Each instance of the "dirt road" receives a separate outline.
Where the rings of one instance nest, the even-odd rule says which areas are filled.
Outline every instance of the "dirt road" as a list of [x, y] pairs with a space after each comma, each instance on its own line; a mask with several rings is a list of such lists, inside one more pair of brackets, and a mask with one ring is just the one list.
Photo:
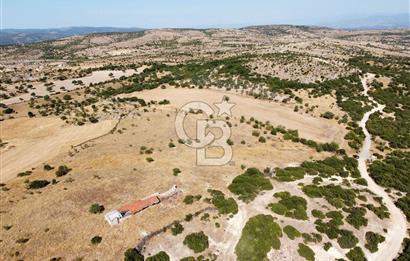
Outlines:
[[[400, 250], [402, 241], [406, 237], [407, 225], [405, 216], [395, 205], [393, 201], [382, 187], [378, 186], [368, 174], [366, 162], [370, 158], [371, 136], [366, 128], [366, 124], [370, 115], [378, 111], [381, 111], [384, 107], [383, 105], [377, 104], [377, 106], [365, 114], [359, 125], [362, 127], [365, 135], [365, 140], [362, 148], [360, 152], [358, 161], [359, 163], [359, 169], [361, 176], [367, 180], [368, 184], [368, 189], [377, 195], [383, 198], [383, 201], [386, 205], [390, 213], [390, 226], [386, 235], [385, 234], [386, 239], [383, 243], [379, 245], [379, 250], [375, 253], [371, 253], [366, 249], [364, 249], [368, 260], [381, 261], [393, 260]], [[373, 102], [375, 102], [371, 97], [367, 95], [368, 89], [368, 81], [374, 78], [374, 75], [370, 74], [362, 79], [362, 83], [364, 88], [364, 95], [368, 96]]]

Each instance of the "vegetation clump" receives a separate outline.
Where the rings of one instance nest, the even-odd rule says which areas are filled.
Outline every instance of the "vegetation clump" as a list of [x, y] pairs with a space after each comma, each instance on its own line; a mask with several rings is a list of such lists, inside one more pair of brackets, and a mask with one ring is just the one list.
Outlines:
[[65, 176], [67, 174], [72, 170], [67, 167], [68, 166], [63, 165], [61, 166], [59, 166], [55, 174], [56, 174], [57, 177]]
[[288, 225], [283, 228], [283, 232], [287, 235], [289, 239], [293, 240], [298, 237], [301, 237], [301, 234], [297, 229], [290, 225]]
[[185, 204], [189, 205], [194, 203], [194, 201], [198, 201], [203, 197], [200, 195], [194, 195], [196, 196], [190, 195], [186, 195], [183, 201]]
[[334, 113], [333, 113], [329, 111], [326, 112], [322, 114], [321, 113], [321, 117], [328, 119], [333, 119], [335, 117]]
[[278, 192], [274, 194], [275, 197], [280, 199], [278, 203], [272, 203], [268, 205], [274, 213], [288, 217], [301, 220], [307, 220], [307, 212], [306, 214], [307, 206], [307, 202], [303, 197], [293, 196], [288, 192]]
[[298, 251], [299, 255], [303, 257], [307, 260], [310, 261], [314, 261], [315, 259], [315, 254], [312, 249], [308, 246], [302, 243], [299, 243], [298, 246]]
[[360, 247], [356, 247], [352, 249], [351, 249], [346, 255], [347, 258], [352, 261], [367, 261], [367, 259], [366, 259], [363, 251]]
[[325, 217], [324, 213], [320, 210], [314, 209], [311, 211], [313, 217], [321, 219], [324, 219]]
[[98, 245], [97, 244], [101, 243], [102, 239], [102, 237], [100, 236], [95, 236], [91, 239], [91, 243], [94, 245]]
[[394, 188], [403, 192], [410, 192], [410, 152], [395, 151], [390, 154], [383, 160], [377, 160], [372, 163], [369, 168], [369, 172], [370, 176], [374, 179], [376, 183], [382, 186]]
[[208, 192], [210, 193], [212, 197], [211, 199], [211, 203], [215, 205], [215, 206], [218, 210], [219, 214], [234, 214], [238, 213], [238, 206], [236, 202], [233, 198], [225, 198], [225, 196], [223, 192], [216, 190], [209, 189]]
[[208, 236], [207, 236], [201, 231], [202, 232], [193, 233], [186, 236], [183, 242], [183, 244], [188, 246], [190, 249], [194, 251], [194, 253], [198, 253], [202, 252], [209, 247]]
[[393, 153], [388, 154], [386, 158], [382, 160], [377, 160], [372, 163], [369, 168], [369, 174], [375, 181], [379, 185], [389, 188], [393, 188], [398, 190], [407, 194], [397, 200], [396, 204], [405, 214], [409, 222], [410, 220], [410, 152], [396, 151], [391, 152]]
[[147, 258], [146, 257], [146, 261], [169, 261], [170, 259], [169, 255], [165, 252], [163, 251], [158, 252], [156, 255], [151, 256]]
[[184, 230], [184, 228], [182, 224], [181, 223], [177, 221], [177, 222], [174, 223], [171, 229], [172, 235], [177, 236], [175, 235], [181, 234]]
[[343, 208], [341, 207], [346, 206], [353, 207], [356, 203], [355, 199], [357, 194], [351, 189], [345, 189], [338, 185], [329, 184], [325, 186], [309, 185], [304, 186], [302, 190], [308, 196], [312, 198], [324, 198], [332, 205], [337, 208]]
[[365, 226], [367, 226], [368, 222], [369, 221], [365, 218], [366, 210], [367, 209], [360, 207], [352, 207], [354, 208], [347, 209], [345, 208], [344, 210], [349, 213], [349, 214], [346, 219], [347, 222], [357, 229], [360, 229], [360, 227]]
[[365, 237], [366, 238], [366, 242], [365, 247], [372, 253], [377, 252], [378, 250], [378, 244], [383, 242], [385, 241], [385, 237], [377, 233], [376, 233], [369, 231], [370, 232], [366, 232]]
[[351, 177], [356, 179], [360, 178], [360, 174], [358, 170], [358, 164], [356, 159], [350, 157], [344, 156], [340, 158], [336, 156], [332, 156], [327, 158], [323, 160], [308, 162], [308, 161], [303, 162], [300, 167], [287, 167], [282, 169], [278, 168], [275, 169], [275, 178], [282, 182], [291, 182], [297, 180], [303, 179], [306, 174], [311, 175], [318, 176], [322, 178], [328, 178], [334, 176], [347, 177]]
[[174, 176], [178, 176], [181, 172], [182, 171], [178, 168], [174, 168], [173, 170], [173, 174]]
[[53, 169], [54, 169], [54, 167], [48, 164], [45, 164], [43, 167], [43, 168], [45, 171], [49, 171]]
[[349, 248], [353, 248], [358, 242], [357, 236], [356, 238], [351, 231], [342, 229], [342, 230], [339, 231], [339, 235], [340, 235], [337, 240], [341, 248], [345, 248], [345, 249]]
[[21, 172], [17, 174], [17, 177], [23, 177], [28, 176], [32, 174], [32, 171], [23, 171], [25, 172]]
[[98, 214], [102, 213], [105, 209], [103, 205], [97, 204], [92, 204], [89, 209], [89, 212], [94, 214]]
[[406, 261], [410, 260], [410, 238], [405, 238], [403, 241], [402, 245], [403, 249], [402, 253], [393, 261]]
[[33, 181], [32, 181], [28, 183], [28, 187], [26, 188], [31, 189], [38, 189], [43, 188], [50, 184], [50, 182], [46, 180], [35, 180]]
[[280, 249], [281, 242], [279, 238], [282, 237], [282, 232], [280, 227], [274, 220], [272, 216], [260, 214], [249, 219], [246, 224], [242, 231], [241, 237], [238, 243], [235, 248], [235, 252], [237, 256], [237, 260], [242, 261], [252, 261], [267, 260], [267, 253], [272, 249]]
[[23, 244], [27, 243], [30, 239], [31, 238], [19, 238], [21, 239], [17, 239], [16, 242], [16, 243]]
[[128, 248], [124, 253], [124, 261], [144, 261], [144, 256], [139, 253], [135, 248]]
[[242, 174], [234, 178], [233, 182], [227, 187], [231, 192], [237, 195], [239, 199], [245, 202], [249, 202], [255, 199], [255, 198], [261, 191], [265, 190], [269, 190], [274, 189], [269, 179], [265, 178], [263, 174], [259, 170], [255, 168], [249, 168]]

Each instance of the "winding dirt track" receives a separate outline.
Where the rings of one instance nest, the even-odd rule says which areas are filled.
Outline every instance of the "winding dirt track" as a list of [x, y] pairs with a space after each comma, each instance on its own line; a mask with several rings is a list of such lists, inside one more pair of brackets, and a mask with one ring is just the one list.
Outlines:
[[[359, 125], [362, 127], [365, 135], [365, 140], [362, 148], [360, 152], [358, 161], [359, 165], [359, 169], [361, 176], [367, 180], [368, 184], [368, 189], [377, 195], [383, 198], [383, 200], [387, 207], [390, 213], [390, 226], [386, 235], [386, 239], [383, 243], [379, 245], [379, 250], [375, 253], [371, 253], [365, 249], [366, 255], [368, 260], [377, 261], [383, 261], [392, 260], [396, 257], [400, 250], [403, 239], [406, 237], [407, 225], [405, 215], [395, 205], [393, 201], [382, 187], [378, 186], [368, 174], [366, 162], [370, 158], [371, 136], [366, 128], [366, 124], [371, 114], [381, 110], [385, 107], [377, 103], [377, 106], [365, 114]], [[374, 74], [369, 74], [362, 78], [362, 82], [364, 89], [364, 94], [372, 101], [376, 103], [367, 93], [369, 88], [367, 84], [369, 80], [374, 78]]]

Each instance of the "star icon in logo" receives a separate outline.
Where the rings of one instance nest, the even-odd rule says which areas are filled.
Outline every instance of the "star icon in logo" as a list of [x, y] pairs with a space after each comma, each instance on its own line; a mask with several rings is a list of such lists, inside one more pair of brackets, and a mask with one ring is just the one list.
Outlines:
[[226, 98], [225, 98], [219, 103], [214, 103], [215, 106], [218, 107], [218, 116], [221, 116], [225, 114], [229, 116], [233, 116], [232, 115], [231, 109], [237, 104], [231, 103], [230, 104]]

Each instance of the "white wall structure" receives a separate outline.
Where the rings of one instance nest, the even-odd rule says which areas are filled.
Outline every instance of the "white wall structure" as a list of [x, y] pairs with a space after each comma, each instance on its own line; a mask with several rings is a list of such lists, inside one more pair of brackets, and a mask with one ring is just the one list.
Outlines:
[[105, 218], [110, 225], [115, 225], [119, 224], [120, 220], [124, 217], [122, 215], [119, 211], [115, 210], [112, 210], [114, 211], [111, 211], [106, 214], [105, 213]]

